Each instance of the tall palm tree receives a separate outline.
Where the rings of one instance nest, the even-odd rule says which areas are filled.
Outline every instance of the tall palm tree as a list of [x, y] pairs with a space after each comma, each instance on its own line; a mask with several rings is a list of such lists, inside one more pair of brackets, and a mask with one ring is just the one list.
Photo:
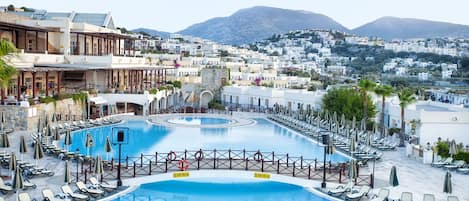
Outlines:
[[362, 79], [358, 84], [359, 89], [361, 94], [363, 98], [363, 118], [368, 121], [367, 116], [367, 106], [368, 92], [373, 91], [376, 86], [376, 83], [370, 80], [366, 79]]
[[388, 97], [392, 95], [393, 93], [393, 88], [389, 85], [380, 85], [375, 88], [374, 92], [378, 95], [382, 97], [382, 106], [380, 122], [381, 126], [381, 136], [384, 136], [385, 129], [384, 122], [384, 113], [386, 97]]
[[4, 61], [4, 56], [8, 55], [17, 51], [16, 47], [12, 43], [5, 39], [0, 40], [0, 79], [1, 95], [2, 101], [4, 100], [5, 96], [5, 91], [7, 90], [9, 83], [11, 79], [16, 73], [16, 69], [13, 67], [7, 64], [5, 60]]
[[405, 108], [409, 105], [417, 101], [417, 100], [412, 91], [408, 89], [401, 89], [397, 94], [400, 102], [399, 103], [401, 110], [401, 125], [400, 138], [400, 142], [399, 146], [404, 146], [404, 142], [405, 126]]

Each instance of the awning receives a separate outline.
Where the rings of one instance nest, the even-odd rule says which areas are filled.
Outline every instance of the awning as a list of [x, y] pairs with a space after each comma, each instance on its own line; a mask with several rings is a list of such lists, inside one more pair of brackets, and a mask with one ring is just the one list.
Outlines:
[[90, 102], [94, 102], [94, 104], [99, 105], [106, 104], [107, 102], [107, 100], [102, 97], [98, 96], [99, 97], [92, 97], [90, 98]]

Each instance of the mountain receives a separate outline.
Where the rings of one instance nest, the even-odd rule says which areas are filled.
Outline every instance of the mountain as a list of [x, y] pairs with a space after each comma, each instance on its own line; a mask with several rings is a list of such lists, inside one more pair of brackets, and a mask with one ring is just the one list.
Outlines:
[[144, 32], [152, 36], [159, 36], [163, 38], [169, 38], [169, 37], [171, 33], [162, 31], [154, 30], [155, 29], [142, 28], [138, 28], [130, 31], [138, 33], [139, 32]]
[[179, 32], [181, 34], [194, 36], [212, 40], [213, 41], [228, 44], [243, 44], [250, 43], [264, 39], [276, 34], [284, 33], [292, 30], [305, 29], [332, 29], [342, 31], [348, 31], [348, 29], [327, 16], [306, 11], [282, 9], [278, 8], [259, 6], [240, 10], [228, 17], [219, 17], [211, 19], [201, 23], [195, 24]]
[[469, 26], [457, 24], [442, 22], [432, 21], [419, 19], [405, 18], [387, 17], [383, 17], [374, 21], [361, 26], [357, 28], [352, 30], [352, 32], [358, 35], [371, 36], [377, 36], [388, 40], [395, 39], [424, 38], [447, 37], [469, 37]]

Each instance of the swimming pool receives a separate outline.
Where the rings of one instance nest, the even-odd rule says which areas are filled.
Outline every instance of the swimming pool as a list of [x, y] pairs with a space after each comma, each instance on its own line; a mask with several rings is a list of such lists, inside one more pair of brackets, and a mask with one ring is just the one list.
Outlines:
[[246, 180], [218, 179], [215, 181], [213, 179], [181, 180], [170, 180], [144, 184], [140, 186], [134, 191], [115, 199], [115, 201], [133, 201], [137, 200], [160, 201], [218, 201], [222, 200], [225, 201], [324, 201], [329, 200], [313, 193], [300, 186], [272, 181]]
[[228, 124], [233, 122], [227, 119], [221, 118], [200, 117], [194, 117], [190, 116], [188, 117], [184, 117], [174, 118], [167, 120], [169, 123], [187, 125], [219, 125]]
[[[127, 127], [130, 129], [129, 144], [123, 146], [122, 156], [139, 156], [141, 153], [146, 154], [153, 154], [156, 152], [168, 152], [172, 150], [176, 151], [206, 149], [229, 150], [227, 149], [240, 150], [245, 149], [251, 151], [260, 150], [264, 152], [272, 152], [285, 154], [288, 153], [292, 156], [302, 156], [306, 159], [322, 159], [324, 148], [311, 140], [291, 130], [263, 118], [255, 118], [256, 124], [238, 127], [203, 128], [193, 127], [169, 127], [148, 123], [143, 120], [130, 120], [118, 125], [119, 126]], [[109, 156], [104, 151], [106, 137], [111, 135], [113, 125], [100, 127], [76, 131], [72, 133], [72, 144], [70, 150], [74, 151], [79, 147], [81, 154], [100, 155], [105, 159]], [[348, 160], [347, 156], [336, 153], [326, 157], [333, 162], [343, 162]], [[94, 142], [91, 148], [85, 148], [86, 133], [91, 133]], [[109, 157], [117, 158], [117, 146], [113, 146], [113, 151]]]

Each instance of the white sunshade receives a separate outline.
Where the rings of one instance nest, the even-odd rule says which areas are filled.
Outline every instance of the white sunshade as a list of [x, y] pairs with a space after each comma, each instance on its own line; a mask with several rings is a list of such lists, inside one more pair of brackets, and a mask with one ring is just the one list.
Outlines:
[[96, 105], [100, 105], [108, 103], [107, 102], [107, 100], [102, 97], [98, 96], [99, 97], [92, 97], [90, 98], [90, 102], [94, 102]]

